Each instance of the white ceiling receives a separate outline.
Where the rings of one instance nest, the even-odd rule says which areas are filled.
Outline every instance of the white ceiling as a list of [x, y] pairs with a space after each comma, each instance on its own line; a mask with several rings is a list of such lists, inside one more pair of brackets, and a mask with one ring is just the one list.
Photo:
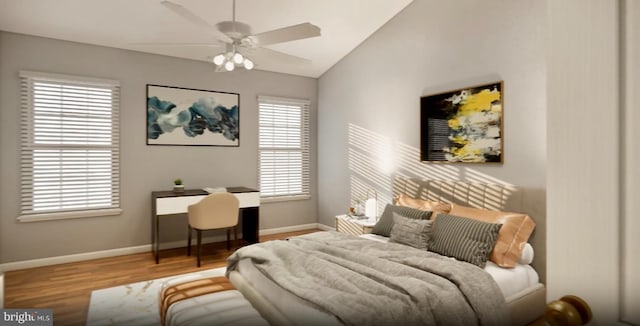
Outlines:
[[[221, 50], [205, 46], [161, 46], [137, 45], [133, 43], [215, 43], [215, 37], [196, 27], [160, 4], [160, 0], [0, 0], [0, 30], [99, 45], [205, 61]], [[321, 36], [307, 39], [272, 45], [267, 48], [312, 60], [311, 63], [294, 63], [283, 60], [260, 60], [255, 57], [256, 69], [313, 77], [320, 76], [414, 0], [237, 0], [236, 19], [250, 25], [254, 34], [304, 22], [309, 22], [321, 28]], [[222, 21], [230, 21], [232, 16], [232, 0], [171, 0], [195, 13], [212, 25]]]

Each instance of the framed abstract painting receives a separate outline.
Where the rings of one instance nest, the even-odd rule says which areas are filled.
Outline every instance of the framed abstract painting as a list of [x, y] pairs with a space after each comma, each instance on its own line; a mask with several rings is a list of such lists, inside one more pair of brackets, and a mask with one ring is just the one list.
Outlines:
[[455, 90], [421, 97], [420, 115], [421, 127], [421, 161], [438, 162], [493, 163], [503, 163], [503, 81]]
[[147, 145], [222, 146], [239, 147], [239, 93], [231, 93], [147, 84]]

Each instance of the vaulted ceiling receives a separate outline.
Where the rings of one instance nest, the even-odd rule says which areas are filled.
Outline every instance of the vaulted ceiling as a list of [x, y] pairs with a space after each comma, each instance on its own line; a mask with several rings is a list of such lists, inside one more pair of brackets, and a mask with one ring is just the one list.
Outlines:
[[[78, 42], [205, 61], [209, 60], [223, 48], [216, 47], [216, 37], [208, 31], [188, 21], [171, 11], [158, 0], [0, 0], [0, 30]], [[309, 22], [321, 28], [321, 36], [266, 46], [270, 49], [311, 60], [303, 63], [273, 56], [253, 58], [257, 69], [313, 77], [320, 76], [414, 0], [236, 0], [236, 19], [250, 25], [254, 34], [304, 22]], [[212, 27], [218, 22], [232, 20], [232, 0], [171, 0], [203, 18]], [[192, 43], [188, 46], [176, 46], [172, 43]], [[163, 43], [153, 45], [139, 43]]]

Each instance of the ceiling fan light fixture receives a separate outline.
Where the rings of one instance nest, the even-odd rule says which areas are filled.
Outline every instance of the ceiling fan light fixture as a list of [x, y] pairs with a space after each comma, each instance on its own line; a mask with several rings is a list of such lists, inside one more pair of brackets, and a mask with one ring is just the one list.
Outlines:
[[221, 66], [224, 62], [225, 60], [225, 56], [223, 54], [219, 54], [213, 57], [213, 63], [217, 65], [217, 66]]
[[247, 70], [252, 70], [255, 65], [250, 59], [244, 56], [238, 52], [232, 51], [221, 53], [214, 56], [212, 61], [216, 66], [220, 67], [224, 67], [225, 70], [229, 72], [235, 70], [236, 65], [244, 67]]
[[227, 61], [224, 66], [227, 71], [233, 71], [235, 67], [235, 64], [231, 61]]
[[247, 58], [246, 57], [243, 64], [245, 69], [249, 70], [253, 69], [254, 65], [254, 63], [250, 60]]
[[242, 64], [245, 59], [241, 53], [235, 52], [232, 57], [234, 62], [237, 64]]

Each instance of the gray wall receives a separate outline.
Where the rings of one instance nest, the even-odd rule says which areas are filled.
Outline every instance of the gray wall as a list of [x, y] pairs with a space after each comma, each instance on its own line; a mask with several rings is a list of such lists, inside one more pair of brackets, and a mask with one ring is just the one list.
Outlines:
[[[312, 104], [311, 121], [316, 121], [317, 79], [259, 71], [236, 71], [232, 73], [215, 73], [211, 64], [169, 57], [43, 38], [0, 32], [0, 151], [1, 155], [0, 210], [0, 263], [150, 244], [150, 191], [155, 190], [169, 190], [173, 179], [181, 177], [189, 189], [210, 186], [241, 185], [256, 188], [258, 180], [257, 131], [257, 95], [267, 95], [310, 99]], [[120, 216], [24, 223], [16, 222], [19, 210], [19, 70], [29, 70], [113, 79], [121, 81], [121, 205], [124, 211]], [[240, 148], [214, 147], [162, 146], [146, 146], [146, 128], [145, 91], [146, 83], [240, 93]], [[262, 204], [261, 210], [261, 228], [265, 229], [312, 223], [316, 223], [316, 193], [313, 187], [311, 200]], [[185, 240], [186, 221], [182, 217], [165, 220], [162, 241]], [[312, 181], [315, 182], [315, 124], [312, 122]]]
[[[367, 192], [367, 188], [376, 189], [380, 198], [379, 212], [390, 199], [391, 179], [397, 174], [415, 177], [482, 182], [503, 182], [538, 191], [534, 198], [529, 198], [535, 208], [528, 214], [543, 219], [545, 214], [546, 108], [545, 56], [546, 18], [544, 1], [475, 0], [442, 1], [434, 0], [416, 0], [319, 79], [318, 157], [319, 173], [319, 223], [334, 225], [334, 215], [346, 212], [350, 204], [349, 199]], [[500, 80], [504, 80], [504, 165], [429, 164], [419, 162], [420, 128], [419, 124], [420, 96]]]

